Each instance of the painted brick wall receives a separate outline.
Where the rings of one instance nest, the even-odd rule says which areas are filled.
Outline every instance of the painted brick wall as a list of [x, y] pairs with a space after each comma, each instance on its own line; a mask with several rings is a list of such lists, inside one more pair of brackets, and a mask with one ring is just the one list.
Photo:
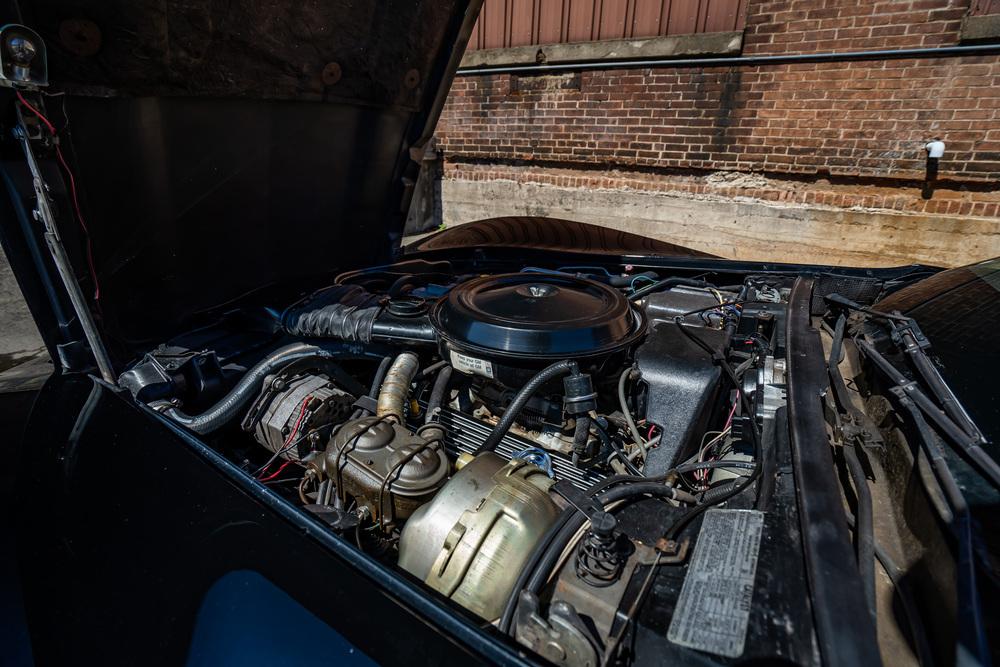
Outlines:
[[[608, 69], [547, 76], [482, 75], [457, 78], [438, 128], [439, 144], [451, 162], [533, 163], [562, 167], [580, 165], [629, 169], [762, 171], [778, 174], [829, 174], [875, 178], [921, 178], [924, 167], [923, 143], [940, 135], [948, 146], [940, 177], [955, 182], [978, 182], [979, 189], [1000, 178], [1000, 55], [952, 58], [703, 68]], [[743, 55], [933, 47], [959, 44], [960, 21], [968, 12], [971, 0], [749, 0]]]

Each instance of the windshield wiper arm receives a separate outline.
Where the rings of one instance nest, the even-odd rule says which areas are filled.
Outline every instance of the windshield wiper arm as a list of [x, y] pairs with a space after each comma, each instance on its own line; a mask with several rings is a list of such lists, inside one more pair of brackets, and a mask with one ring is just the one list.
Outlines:
[[[826, 301], [848, 309], [864, 313], [872, 317], [886, 320], [890, 329], [892, 341], [911, 358], [919, 373], [952, 422], [956, 425], [976, 444], [986, 444], [987, 440], [968, 415], [957, 398], [938, 371], [934, 363], [925, 350], [931, 346], [914, 319], [897, 311], [888, 313], [863, 306], [835, 293], [823, 297]], [[907, 379], [890, 364], [882, 370], [891, 369], [898, 378], [893, 379], [900, 385], [907, 383]]]
[[968, 435], [980, 444], [986, 444], [986, 439], [975, 425], [941, 375], [925, 350], [930, 345], [913, 319], [908, 318], [900, 326], [893, 321], [889, 322], [894, 341], [904, 350], [911, 359], [922, 377], [951, 419]]
[[890, 389], [897, 389], [910, 398], [918, 409], [932, 421], [950, 441], [994, 487], [1000, 490], [1000, 465], [981, 448], [982, 436], [969, 434], [957, 424], [923, 392], [917, 382], [909, 379], [867, 341], [856, 340], [857, 347], [896, 385]]

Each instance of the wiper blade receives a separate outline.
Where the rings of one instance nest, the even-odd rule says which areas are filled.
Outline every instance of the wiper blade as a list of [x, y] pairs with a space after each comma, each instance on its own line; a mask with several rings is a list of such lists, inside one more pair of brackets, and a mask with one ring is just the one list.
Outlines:
[[[979, 445], [986, 444], [987, 440], [968, 415], [927, 354], [926, 349], [930, 347], [929, 341], [925, 338], [915, 320], [896, 311], [889, 313], [862, 306], [836, 293], [823, 297], [828, 302], [887, 321], [893, 342], [909, 356], [927, 385], [951, 421], [949, 428], [956, 427], [968, 437], [965, 438], [955, 435], [959, 440], [967, 440]], [[910, 381], [883, 357], [884, 365], [875, 360], [881, 368], [892, 376], [897, 385], [903, 386]], [[942, 423], [932, 414], [928, 414], [940, 427]], [[918, 404], [923, 411], [924, 406]]]
[[940, 374], [935, 365], [925, 351], [929, 344], [914, 320], [908, 317], [903, 324], [899, 325], [892, 321], [889, 322], [893, 339], [910, 357], [922, 377], [951, 419], [968, 435], [980, 444], [985, 444], [986, 440], [982, 433], [974, 424]]
[[1000, 466], [980, 446], [983, 442], [981, 434], [975, 435], [969, 434], [924, 393], [917, 382], [909, 379], [867, 341], [856, 340], [857, 347], [896, 385], [890, 389], [897, 389], [912, 400], [916, 407], [934, 423], [948, 439], [996, 489], [1000, 490]]

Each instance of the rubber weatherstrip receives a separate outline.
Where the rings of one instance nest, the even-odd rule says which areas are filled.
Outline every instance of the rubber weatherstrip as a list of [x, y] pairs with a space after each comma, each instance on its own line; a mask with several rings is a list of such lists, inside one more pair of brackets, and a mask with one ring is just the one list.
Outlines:
[[814, 279], [798, 278], [792, 288], [786, 321], [787, 372], [790, 441], [806, 567], [818, 643], [824, 666], [882, 665], [874, 625], [866, 612], [867, 604], [855, 560], [825, 424], [822, 395], [828, 386], [825, 357], [819, 335], [810, 322], [810, 305]]

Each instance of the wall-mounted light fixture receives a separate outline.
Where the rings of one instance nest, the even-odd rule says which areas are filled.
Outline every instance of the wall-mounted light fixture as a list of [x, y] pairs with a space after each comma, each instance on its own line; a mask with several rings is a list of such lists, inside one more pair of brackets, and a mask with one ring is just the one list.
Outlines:
[[924, 146], [927, 155], [926, 160], [926, 166], [925, 179], [922, 191], [922, 197], [929, 200], [933, 195], [934, 184], [938, 176], [939, 161], [943, 157], [945, 149], [945, 145], [940, 137], [935, 137]]

